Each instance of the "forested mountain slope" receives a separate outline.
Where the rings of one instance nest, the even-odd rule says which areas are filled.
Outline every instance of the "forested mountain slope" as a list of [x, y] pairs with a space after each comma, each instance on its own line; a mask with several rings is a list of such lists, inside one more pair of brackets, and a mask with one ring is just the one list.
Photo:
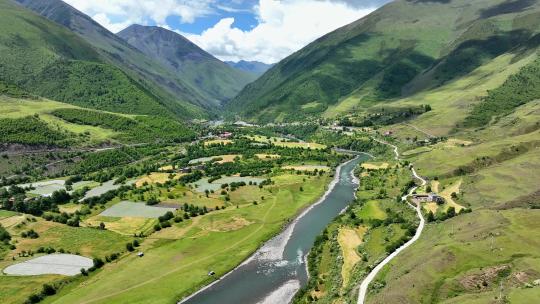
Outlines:
[[120, 37], [149, 57], [159, 62], [166, 67], [175, 75], [187, 83], [206, 99], [218, 106], [223, 102], [231, 99], [248, 83], [255, 80], [256, 76], [233, 68], [208, 53], [181, 35], [161, 27], [133, 25], [118, 33]]
[[90, 45], [109, 63], [117, 67], [158, 98], [168, 110], [180, 117], [190, 117], [203, 115], [214, 108], [214, 103], [208, 100], [189, 84], [156, 61], [145, 55], [114, 34], [103, 27], [86, 15], [60, 0], [15, 0], [21, 5], [65, 27], [75, 33]]
[[386, 102], [437, 88], [444, 84], [456, 81], [484, 64], [505, 53], [524, 53], [537, 47], [540, 41], [538, 34], [540, 26], [540, 2], [532, 0], [517, 0], [513, 1], [491, 0], [467, 1], [463, 0], [427, 1], [399, 0], [386, 5], [368, 16], [318, 39], [306, 47], [288, 57], [272, 68], [255, 82], [247, 86], [229, 105], [231, 109], [247, 117], [268, 121], [275, 119], [282, 120], [291, 120], [314, 115], [323, 115], [330, 117], [381, 102]]

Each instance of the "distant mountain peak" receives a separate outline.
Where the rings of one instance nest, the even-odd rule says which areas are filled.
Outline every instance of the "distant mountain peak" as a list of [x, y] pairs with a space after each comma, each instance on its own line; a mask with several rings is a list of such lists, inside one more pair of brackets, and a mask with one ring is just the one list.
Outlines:
[[251, 61], [241, 60], [236, 62], [232, 61], [226, 61], [227, 64], [237, 69], [259, 76], [263, 74], [275, 64], [267, 64], [262, 62], [256, 61]]
[[213, 56], [179, 33], [161, 27], [153, 26], [133, 25], [116, 34], [128, 43], [146, 55], [164, 65], [203, 96], [218, 105], [232, 98], [248, 83], [256, 78], [253, 74], [233, 68]]

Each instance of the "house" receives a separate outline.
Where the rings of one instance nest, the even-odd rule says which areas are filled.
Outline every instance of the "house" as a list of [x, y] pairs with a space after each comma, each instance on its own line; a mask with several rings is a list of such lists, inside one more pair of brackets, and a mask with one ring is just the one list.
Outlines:
[[428, 193], [430, 194], [415, 194], [411, 197], [417, 202], [434, 202], [438, 204], [442, 204], [445, 202], [444, 198], [438, 195], [433, 193]]
[[208, 276], [214, 276], [215, 274], [215, 272], [214, 271], [210, 271], [208, 274]]
[[233, 136], [233, 133], [229, 132], [224, 132], [222, 133], [218, 136], [222, 139], [228, 139]]
[[185, 174], [190, 173], [192, 172], [192, 168], [190, 167], [183, 167], [185, 168], [181, 168], [180, 171], [179, 169], [180, 173], [187, 173]]
[[144, 253], [142, 252], [138, 252], [137, 256], [139, 257], [143, 257], [144, 255]]

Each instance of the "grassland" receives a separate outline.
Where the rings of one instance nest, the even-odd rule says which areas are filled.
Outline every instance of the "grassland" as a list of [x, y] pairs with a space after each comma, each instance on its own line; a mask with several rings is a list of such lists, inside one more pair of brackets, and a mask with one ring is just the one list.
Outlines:
[[[472, 213], [428, 225], [420, 240], [387, 265], [377, 277], [368, 297], [367, 303], [411, 302], [416, 303], [492, 303], [496, 302], [527, 303], [538, 294], [538, 287], [528, 288], [540, 275], [538, 232], [534, 223], [540, 220], [540, 214], [537, 209], [540, 155], [538, 151], [538, 111], [540, 103], [534, 100], [519, 107], [512, 113], [473, 130], [459, 127], [471, 108], [460, 107], [447, 111], [445, 105], [440, 105], [442, 112], [438, 112], [438, 106], [434, 104], [434, 110], [409, 122], [417, 127], [451, 138], [421, 149], [427, 149], [422, 153], [412, 153], [406, 156], [409, 161], [413, 162], [420, 175], [439, 179], [431, 182], [432, 189], [445, 197], [447, 202], [443, 207], [429, 206], [424, 207], [443, 209], [453, 206], [457, 209], [463, 207], [472, 208]], [[482, 67], [464, 79], [462, 90], [452, 89], [454, 95], [447, 95], [448, 106], [485, 94], [485, 88], [497, 87], [512, 73], [537, 56], [533, 55], [512, 61], [508, 68], [499, 74], [491, 74], [499, 68], [491, 64]], [[417, 149], [407, 138], [411, 135], [394, 126], [384, 128], [396, 130], [395, 137], [402, 148]], [[441, 128], [434, 120], [443, 118], [445, 124], [455, 118], [454, 127]], [[502, 64], [513, 56], [505, 55], [495, 60]], [[488, 76], [477, 81], [465, 82], [480, 75]]]

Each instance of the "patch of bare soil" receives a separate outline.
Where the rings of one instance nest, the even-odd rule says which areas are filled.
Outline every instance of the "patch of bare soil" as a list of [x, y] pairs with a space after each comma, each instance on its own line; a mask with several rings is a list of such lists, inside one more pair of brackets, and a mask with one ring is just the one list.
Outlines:
[[467, 290], [481, 290], [489, 288], [491, 283], [498, 277], [500, 273], [509, 269], [510, 267], [507, 265], [498, 265], [500, 266], [495, 266], [482, 269], [480, 272], [468, 275], [464, 277], [460, 280], [460, 284]]

